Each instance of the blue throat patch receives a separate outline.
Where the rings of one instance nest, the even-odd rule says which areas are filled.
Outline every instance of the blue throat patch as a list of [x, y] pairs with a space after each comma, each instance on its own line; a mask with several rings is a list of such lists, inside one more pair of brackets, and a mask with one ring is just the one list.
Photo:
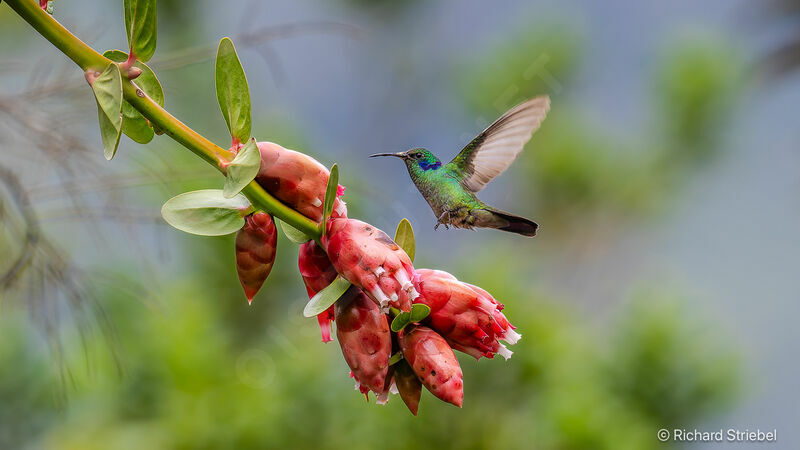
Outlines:
[[438, 169], [442, 164], [440, 161], [436, 161], [436, 162], [432, 164], [427, 161], [421, 161], [420, 160], [419, 165], [423, 170], [423, 171], [434, 170]]

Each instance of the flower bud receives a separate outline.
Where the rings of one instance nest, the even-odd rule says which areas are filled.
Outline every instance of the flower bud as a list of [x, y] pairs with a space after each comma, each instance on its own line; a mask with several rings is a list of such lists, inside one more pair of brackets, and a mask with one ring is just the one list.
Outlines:
[[478, 359], [482, 356], [491, 358], [497, 353], [508, 359], [512, 354], [500, 340], [513, 344], [519, 340], [520, 336], [502, 313], [503, 305], [498, 302], [485, 290], [469, 284], [461, 282], [447, 272], [427, 269], [418, 269], [416, 272], [415, 285], [420, 295], [414, 302], [425, 304], [431, 308], [430, 315], [424, 320], [425, 324], [440, 333], [454, 349], [464, 352]]
[[322, 239], [329, 258], [339, 274], [358, 287], [385, 311], [391, 306], [406, 311], [410, 310], [411, 302], [418, 294], [411, 280], [413, 276], [413, 268], [409, 256], [385, 233], [372, 225], [353, 219], [339, 218], [328, 221], [326, 234]]
[[[287, 149], [277, 144], [269, 142], [258, 142], [258, 147], [261, 154], [261, 164], [256, 180], [265, 190], [281, 201], [312, 220], [319, 222], [322, 217], [323, 204], [329, 176], [329, 170], [313, 158], [302, 153]], [[347, 210], [345, 204], [339, 197], [344, 193], [344, 187], [338, 186], [337, 195], [331, 217], [347, 217]]]
[[344, 357], [355, 378], [364, 393], [366, 389], [372, 390], [377, 394], [384, 394], [391, 353], [391, 335], [388, 321], [385, 315], [381, 313], [378, 307], [357, 287], [351, 286], [344, 296], [335, 302], [335, 318], [337, 326], [337, 337]]
[[[324, 251], [315, 241], [310, 241], [300, 245], [298, 263], [300, 272], [304, 282], [309, 298], [313, 297], [317, 293], [329, 285], [336, 277], [337, 273]], [[317, 316], [322, 336], [322, 341], [327, 342], [331, 341], [331, 323], [334, 319], [334, 306], [332, 305], [329, 309]]]
[[424, 386], [434, 395], [444, 401], [461, 408], [463, 400], [463, 375], [459, 364], [452, 350], [444, 338], [431, 329], [424, 326], [412, 325], [405, 328], [398, 333], [398, 341], [404, 357]]
[[421, 394], [421, 384], [420, 380], [409, 365], [407, 361], [403, 359], [394, 365], [393, 378], [397, 389], [404, 402], [413, 415], [417, 415]]
[[251, 303], [253, 298], [265, 281], [271, 270], [275, 259], [277, 238], [277, 233], [275, 225], [272, 219], [267, 213], [257, 212], [246, 217], [245, 224], [237, 233], [235, 243], [236, 265], [239, 278], [249, 303]]

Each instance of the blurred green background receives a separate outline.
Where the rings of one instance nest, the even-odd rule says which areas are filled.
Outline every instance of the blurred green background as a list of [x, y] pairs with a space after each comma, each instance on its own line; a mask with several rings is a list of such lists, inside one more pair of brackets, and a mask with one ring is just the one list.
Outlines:
[[[778, 449], [798, 446], [797, 342], [800, 196], [797, 114], [800, 80], [781, 52], [794, 29], [783, 21], [797, 11], [784, 2], [706, 1], [645, 2], [592, 0], [483, 2], [344, 0], [186, 2], [159, 0], [159, 47], [151, 65], [165, 87], [167, 109], [221, 146], [229, 139], [214, 96], [212, 60], [217, 41], [227, 34], [237, 45], [253, 92], [253, 135], [312, 154], [324, 164], [339, 163], [350, 213], [391, 233], [401, 218], [408, 217], [417, 231], [417, 266], [444, 269], [493, 293], [523, 337], [510, 361], [460, 358], [464, 370], [465, 403], [459, 410], [424, 393], [418, 418], [410, 415], [398, 397], [379, 407], [355, 391], [337, 343], [320, 344], [316, 321], [301, 317], [307, 297], [296, 267], [297, 247], [280, 236], [277, 265], [251, 307], [247, 306], [233, 266], [233, 239], [190, 237], [166, 226], [158, 214], [162, 201], [185, 190], [221, 186], [222, 177], [164, 136], [143, 147], [124, 138], [114, 163], [105, 162], [95, 122], [94, 100], [79, 71], [4, 5], [0, 5], [0, 376], [0, 449], [437, 448], [635, 449], [737, 445], [660, 443], [658, 429], [778, 429]], [[543, 227], [535, 240], [492, 231], [433, 231], [434, 217], [398, 162], [369, 160], [367, 154], [424, 146], [447, 159], [511, 105], [544, 92], [552, 97], [551, 113], [515, 165], [481, 194], [486, 203], [533, 218]], [[125, 47], [121, 1], [56, 0], [55, 17], [98, 50]]]

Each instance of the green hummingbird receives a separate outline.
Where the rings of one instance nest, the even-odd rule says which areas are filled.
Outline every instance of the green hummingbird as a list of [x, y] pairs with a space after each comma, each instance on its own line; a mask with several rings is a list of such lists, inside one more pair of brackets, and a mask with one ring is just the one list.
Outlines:
[[491, 180], [506, 170], [520, 153], [545, 118], [549, 109], [550, 101], [548, 96], [540, 96], [528, 100], [510, 109], [465, 146], [453, 160], [446, 164], [425, 148], [414, 148], [404, 152], [375, 154], [370, 156], [393, 156], [403, 159], [413, 182], [431, 207], [438, 220], [434, 229], [441, 225], [470, 229], [477, 227], [498, 229], [528, 236], [535, 236], [538, 226], [534, 221], [488, 206], [474, 195], [485, 187]]

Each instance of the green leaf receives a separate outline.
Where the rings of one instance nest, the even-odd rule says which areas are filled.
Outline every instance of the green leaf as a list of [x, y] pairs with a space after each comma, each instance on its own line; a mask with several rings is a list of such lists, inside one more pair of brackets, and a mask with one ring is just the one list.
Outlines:
[[226, 181], [223, 189], [223, 193], [226, 198], [230, 198], [240, 193], [250, 182], [254, 180], [259, 171], [261, 160], [261, 155], [254, 138], [249, 140], [245, 146], [241, 148], [226, 170]]
[[415, 256], [415, 240], [413, 228], [407, 218], [403, 218], [399, 223], [395, 235], [394, 240], [408, 255], [413, 263]]
[[156, 0], [124, 0], [124, 10], [125, 22], [129, 46], [136, 58], [145, 62], [149, 60], [155, 52], [157, 37], [156, 12]]
[[119, 143], [122, 121], [122, 80], [119, 68], [116, 64], [111, 63], [106, 68], [94, 81], [91, 85], [98, 105], [98, 116], [106, 160], [111, 160], [115, 154]]
[[410, 316], [410, 312], [402, 312], [393, 319], [390, 327], [392, 332], [398, 332], [402, 330], [406, 326], [411, 323]]
[[220, 41], [216, 56], [215, 71], [215, 83], [218, 102], [231, 136], [240, 142], [244, 142], [249, 139], [251, 131], [251, 105], [249, 89], [244, 71], [231, 39], [226, 37]]
[[[151, 141], [154, 136], [154, 130], [148, 121], [128, 102], [124, 101], [122, 107], [123, 118], [122, 127], [122, 132], [138, 143], [145, 144]], [[164, 95], [162, 87], [152, 70], [145, 64], [138, 60], [134, 63], [134, 67], [140, 68], [143, 72], [133, 81], [143, 92], [160, 106], [164, 106]], [[102, 55], [116, 62], [125, 62], [128, 58], [127, 54], [119, 50], [108, 50]]]
[[427, 317], [430, 313], [430, 309], [427, 305], [421, 304], [413, 304], [410, 312], [401, 312], [395, 316], [391, 324], [391, 330], [394, 332], [399, 332], [406, 326], [412, 323], [419, 322]]
[[207, 236], [217, 236], [232, 233], [240, 229], [245, 223], [243, 218], [252, 208], [247, 198], [242, 195], [238, 195], [232, 198], [226, 198], [221, 190], [208, 189], [184, 193], [170, 199], [163, 205], [161, 213], [166, 222], [175, 228], [188, 233]]
[[389, 362], [390, 366], [395, 364], [403, 359], [403, 357], [402, 352], [398, 351], [390, 357]]
[[426, 318], [430, 314], [431, 310], [429, 306], [419, 303], [414, 303], [411, 308], [409, 320], [414, 323], [419, 322]]
[[312, 238], [288, 224], [281, 222], [280, 227], [286, 237], [291, 241], [296, 244], [303, 244], [313, 239]]
[[325, 234], [327, 226], [327, 222], [331, 214], [338, 189], [338, 165], [334, 163], [330, 170], [329, 180], [327, 184], [325, 196], [323, 204], [323, 213], [320, 225], [322, 234]]
[[341, 298], [350, 287], [351, 283], [342, 277], [338, 275], [332, 283], [320, 291], [310, 299], [304, 309], [303, 314], [306, 317], [313, 317], [325, 311], [340, 298]]

